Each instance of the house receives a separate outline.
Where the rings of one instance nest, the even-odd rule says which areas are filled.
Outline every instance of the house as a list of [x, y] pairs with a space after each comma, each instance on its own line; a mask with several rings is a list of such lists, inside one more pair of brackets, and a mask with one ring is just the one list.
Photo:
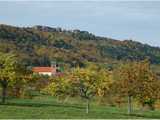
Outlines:
[[59, 72], [58, 71], [56, 67], [33, 67], [32, 70], [34, 73], [37, 73], [41, 75], [46, 75], [50, 76], [55, 75]]

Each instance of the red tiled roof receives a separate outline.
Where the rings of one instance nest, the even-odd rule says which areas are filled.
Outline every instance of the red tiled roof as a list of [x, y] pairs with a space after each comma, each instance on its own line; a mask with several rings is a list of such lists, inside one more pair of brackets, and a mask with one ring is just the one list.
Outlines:
[[56, 69], [53, 67], [33, 67], [32, 70], [34, 72], [56, 72]]

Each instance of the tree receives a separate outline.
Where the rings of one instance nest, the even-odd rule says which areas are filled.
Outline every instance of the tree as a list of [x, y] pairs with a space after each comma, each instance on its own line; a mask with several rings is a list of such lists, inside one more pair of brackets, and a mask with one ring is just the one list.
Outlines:
[[149, 109], [154, 109], [154, 104], [160, 97], [160, 91], [159, 93], [160, 87], [160, 82], [157, 78], [156, 74], [150, 69], [150, 65], [148, 60], [142, 60], [144, 61], [136, 62], [131, 62], [124, 65], [122, 65], [122, 66], [117, 72], [118, 77], [115, 79], [118, 79], [114, 84], [116, 87], [118, 93], [123, 96], [127, 96], [128, 98], [128, 114], [131, 114], [132, 108], [131, 104], [132, 100], [132, 98], [136, 98], [142, 105], [143, 106], [147, 105], [151, 108]]
[[73, 97], [80, 96], [81, 98], [86, 100], [86, 113], [89, 113], [90, 103], [91, 100], [96, 96], [103, 96], [107, 88], [108, 90], [109, 79], [108, 72], [106, 75], [106, 72], [101, 70], [101, 71], [92, 70], [89, 68], [76, 68], [69, 72], [65, 75], [60, 77], [58, 77], [55, 79], [53, 79], [52, 83], [48, 86], [46, 90], [51, 94], [57, 96], [61, 97], [62, 96], [71, 96]]
[[0, 81], [2, 88], [2, 103], [5, 103], [7, 91], [7, 87], [10, 85], [12, 85], [17, 82], [17, 80], [21, 81], [22, 79], [26, 77], [27, 73], [27, 72], [25, 68], [22, 64], [22, 63], [19, 62], [15, 55], [8, 53], [6, 54], [0, 53]]
[[79, 95], [81, 97], [86, 100], [87, 104], [86, 109], [86, 113], [90, 112], [89, 111], [89, 105], [90, 101], [95, 94], [96, 96], [96, 91], [97, 87], [96, 89], [97, 83], [97, 79], [95, 78], [95, 74], [97, 74], [93, 71], [91, 71], [86, 69], [82, 69], [78, 68], [79, 69], [75, 69], [72, 74], [73, 76], [71, 80], [73, 82], [69, 82], [71, 83], [71, 87], [75, 88], [74, 89], [75, 95]]
[[126, 96], [128, 99], [128, 114], [131, 114], [132, 110], [132, 98], [135, 97], [136, 93], [136, 86], [137, 72], [135, 71], [137, 71], [136, 67], [137, 69], [136, 65], [137, 67], [137, 62], [130, 62], [130, 63], [123, 65], [118, 69], [116, 79], [119, 79], [117, 80], [116, 80], [113, 86], [117, 86], [113, 88], [116, 88], [117, 89], [117, 93], [122, 96]]
[[154, 105], [156, 101], [160, 98], [160, 82], [157, 77], [155, 73], [150, 69], [150, 64], [148, 60], [146, 60], [141, 62], [138, 64], [139, 69], [137, 69], [138, 74], [137, 83], [137, 100], [141, 103], [143, 107], [146, 105], [148, 105], [151, 110], [154, 110]]

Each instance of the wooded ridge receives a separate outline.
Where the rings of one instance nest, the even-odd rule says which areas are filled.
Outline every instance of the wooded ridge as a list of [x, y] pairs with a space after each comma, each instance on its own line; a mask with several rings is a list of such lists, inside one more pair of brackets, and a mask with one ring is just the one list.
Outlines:
[[44, 26], [22, 27], [17, 27], [6, 25], [0, 24], [0, 52], [6, 53], [11, 52], [18, 55], [20, 59], [22, 59], [25, 64], [31, 66], [37, 66], [35, 65], [44, 66], [50, 66], [50, 61], [55, 60], [64, 62], [74, 66], [76, 64], [84, 66], [83, 65], [85, 61], [104, 63], [110, 63], [129, 60], [134, 61], [138, 61], [147, 58], [149, 59], [151, 63], [156, 64], [160, 64], [160, 48], [156, 47], [152, 47], [152, 46], [131, 40], [127, 40], [121, 41], [105, 37], [101, 37], [93, 35], [93, 34], [86, 31], [74, 30], [65, 30], [61, 28], [55, 28]]

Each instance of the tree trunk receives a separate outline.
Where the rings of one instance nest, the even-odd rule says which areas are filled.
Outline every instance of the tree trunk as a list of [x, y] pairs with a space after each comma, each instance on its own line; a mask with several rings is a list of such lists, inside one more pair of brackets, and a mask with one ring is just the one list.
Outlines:
[[143, 103], [142, 102], [140, 109], [141, 112], [143, 112], [145, 108], [145, 104]]
[[154, 104], [148, 104], [150, 110], [154, 111], [155, 109]]
[[8, 81], [4, 80], [2, 82], [1, 80], [2, 92], [2, 103], [4, 104], [6, 100], [7, 90], [7, 82]]
[[89, 111], [89, 99], [87, 99], [86, 112], [88, 115]]
[[128, 114], [130, 115], [132, 111], [132, 107], [131, 103], [132, 101], [131, 100], [131, 96], [128, 96]]
[[2, 103], [4, 104], [6, 100], [6, 87], [4, 85], [2, 88]]

